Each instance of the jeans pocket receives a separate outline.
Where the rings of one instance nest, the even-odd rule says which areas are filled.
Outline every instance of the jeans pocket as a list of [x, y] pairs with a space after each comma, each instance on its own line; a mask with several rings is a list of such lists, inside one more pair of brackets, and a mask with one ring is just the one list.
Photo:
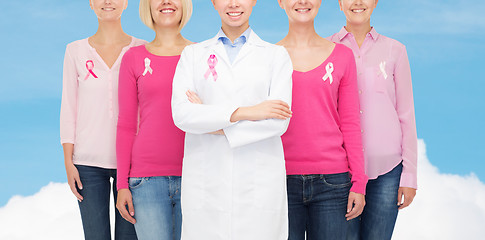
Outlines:
[[349, 187], [351, 184], [351, 180], [348, 172], [344, 172], [346, 173], [330, 174], [322, 175], [322, 182], [326, 185], [330, 187], [337, 188], [342, 188]]
[[139, 187], [145, 182], [145, 178], [139, 177], [130, 177], [129, 180], [129, 187], [130, 189], [134, 189]]

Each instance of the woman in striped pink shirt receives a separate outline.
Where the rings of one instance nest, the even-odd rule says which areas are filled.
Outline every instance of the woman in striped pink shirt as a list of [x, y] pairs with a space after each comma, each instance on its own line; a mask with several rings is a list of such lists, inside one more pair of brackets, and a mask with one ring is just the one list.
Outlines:
[[348, 23], [340, 31], [328, 38], [332, 41], [343, 44], [352, 49], [355, 57], [357, 69], [357, 78], [361, 108], [360, 112], [366, 172], [370, 179], [367, 185], [366, 198], [367, 204], [360, 218], [352, 220], [348, 239], [391, 239], [395, 223], [399, 210], [409, 206], [413, 200], [417, 190], [417, 140], [412, 85], [410, 67], [405, 46], [397, 41], [379, 34], [370, 24], [371, 15], [377, 4], [378, 0], [339, 0], [340, 6], [346, 17]]
[[293, 63], [293, 114], [287, 131], [282, 137], [285, 152], [289, 213], [289, 240], [305, 240], [305, 235], [310, 239], [346, 239], [349, 220], [359, 216], [365, 204], [364, 196], [367, 179], [364, 170], [359, 113], [359, 102], [357, 89], [355, 61], [351, 50], [343, 45], [333, 43], [319, 36], [314, 30], [314, 20], [321, 4], [321, 0], [279, 0], [279, 5], [287, 12], [289, 23], [289, 33], [279, 44], [287, 48]]

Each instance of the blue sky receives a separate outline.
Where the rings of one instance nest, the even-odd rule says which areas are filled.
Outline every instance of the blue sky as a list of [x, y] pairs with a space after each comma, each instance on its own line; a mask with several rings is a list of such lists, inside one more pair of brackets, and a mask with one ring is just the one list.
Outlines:
[[[372, 24], [379, 33], [397, 39], [406, 45], [412, 69], [418, 133], [418, 137], [426, 140], [428, 158], [441, 172], [465, 175], [473, 172], [485, 182], [485, 139], [484, 111], [485, 96], [482, 92], [485, 88], [482, 57], [485, 53], [485, 20], [477, 6], [482, 2], [478, 0], [433, 1], [429, 0], [410, 0], [406, 1], [380, 1], [374, 13]], [[4, 205], [13, 195], [31, 195], [50, 182], [65, 182], [62, 150], [59, 141], [59, 114], [62, 74], [62, 64], [66, 44], [75, 40], [88, 37], [96, 32], [97, 20], [89, 5], [89, 1], [32, 0], [27, 4], [21, 1], [0, 1], [0, 30], [3, 34], [0, 43], [4, 47], [0, 61], [1, 84], [0, 95], [0, 165], [0, 206]], [[286, 15], [278, 6], [276, 0], [259, 0], [253, 12], [250, 23], [261, 38], [274, 43], [285, 36], [288, 28]], [[184, 36], [193, 41], [199, 42], [215, 35], [220, 27], [219, 19], [209, 0], [194, 0], [194, 15], [183, 32]], [[316, 22], [317, 32], [324, 37], [338, 31], [345, 23], [345, 17], [338, 7], [337, 0], [324, 1]], [[123, 15], [122, 21], [126, 33], [151, 41], [155, 34], [141, 23], [138, 17], [138, 1], [132, 0]]]

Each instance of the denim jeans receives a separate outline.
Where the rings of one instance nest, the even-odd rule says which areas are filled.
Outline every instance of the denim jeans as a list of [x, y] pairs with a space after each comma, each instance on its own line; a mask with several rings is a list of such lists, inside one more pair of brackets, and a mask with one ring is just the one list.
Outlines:
[[289, 240], [304, 240], [306, 235], [308, 240], [341, 240], [346, 238], [348, 223], [345, 218], [347, 207], [348, 199], [351, 183], [349, 173], [345, 173], [318, 175], [288, 175], [287, 178], [288, 203], [289, 207]]
[[[83, 201], [79, 203], [85, 238], [87, 240], [111, 240], [109, 208], [110, 194], [112, 188], [113, 192], [115, 203], [117, 198], [116, 183], [116, 169], [107, 169], [103, 168], [79, 165], [76, 165], [79, 173], [83, 188], [82, 190], [78, 189], [79, 193], [83, 196]], [[122, 218], [118, 211], [115, 210], [115, 240], [135, 240], [137, 239], [134, 227], [133, 225]], [[113, 184], [110, 183], [110, 178], [113, 178]]]
[[401, 163], [388, 173], [380, 176], [376, 179], [369, 180], [366, 189], [366, 204], [363, 212], [361, 216], [350, 221], [348, 240], [387, 240], [391, 239], [398, 213], [397, 199], [402, 169], [402, 163]]
[[129, 178], [129, 184], [133, 199], [134, 208], [135, 214], [134, 218], [136, 219], [135, 227], [139, 240], [179, 240], [181, 236], [181, 226], [182, 218], [180, 202], [180, 198], [181, 176], [161, 176], [158, 177]]

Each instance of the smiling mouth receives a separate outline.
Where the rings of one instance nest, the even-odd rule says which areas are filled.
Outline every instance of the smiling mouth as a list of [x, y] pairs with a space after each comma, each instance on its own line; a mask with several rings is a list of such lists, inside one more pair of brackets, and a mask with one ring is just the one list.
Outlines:
[[164, 9], [160, 10], [161, 13], [165, 13], [166, 14], [175, 12], [175, 9]]
[[104, 7], [106, 8], [102, 8], [102, 10], [107, 11], [114, 11], [115, 9], [116, 8], [108, 7]]
[[311, 9], [309, 8], [302, 8], [300, 9], [295, 9], [296, 12], [303, 13], [309, 12]]
[[231, 17], [237, 17], [243, 14], [243, 12], [228, 12], [227, 15], [229, 15]]
[[351, 10], [353, 13], [361, 13], [365, 11], [367, 9], [355, 9]]

